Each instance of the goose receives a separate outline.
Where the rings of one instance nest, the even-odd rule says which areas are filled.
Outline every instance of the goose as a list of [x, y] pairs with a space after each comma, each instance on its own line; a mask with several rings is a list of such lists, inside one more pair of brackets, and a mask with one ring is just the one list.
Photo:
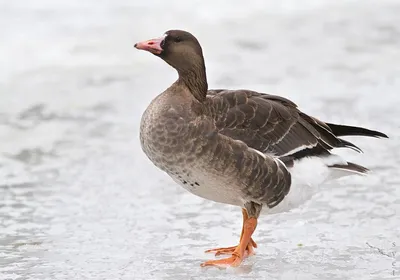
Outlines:
[[[279, 96], [248, 90], [208, 89], [206, 70], [202, 49], [196, 37], [187, 31], [179, 30], [168, 30], [162, 37], [135, 43], [134, 48], [147, 51], [165, 61], [177, 71], [178, 79], [162, 93], [155, 97], [142, 115], [140, 127], [140, 141], [142, 149], [149, 159], [160, 169], [168, 174], [174, 181], [193, 194], [212, 201], [242, 207], [243, 224], [239, 242], [236, 246], [206, 250], [217, 255], [228, 255], [227, 258], [206, 261], [200, 266], [234, 267], [239, 266], [246, 257], [252, 255], [257, 245], [252, 238], [260, 215], [284, 212], [300, 205], [311, 198], [318, 190], [318, 186], [327, 180], [334, 179], [353, 174], [364, 174], [369, 171], [366, 167], [347, 161], [332, 153], [333, 148], [349, 148], [361, 153], [361, 149], [354, 144], [341, 138], [343, 136], [366, 136], [380, 138], [388, 138], [384, 133], [360, 127], [336, 124], [324, 122], [301, 111], [294, 102]], [[301, 181], [302, 175], [308, 175], [308, 179]]]

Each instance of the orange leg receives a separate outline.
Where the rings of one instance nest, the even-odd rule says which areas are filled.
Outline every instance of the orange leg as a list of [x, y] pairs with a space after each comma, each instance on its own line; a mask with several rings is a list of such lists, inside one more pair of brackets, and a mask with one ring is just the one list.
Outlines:
[[[239, 245], [235, 246], [222, 248], [219, 248], [207, 250], [204, 252], [209, 253], [214, 253], [215, 251], [215, 256], [224, 255], [228, 255], [232, 254]], [[250, 237], [250, 242], [247, 244], [246, 249], [247, 256], [250, 256], [254, 254], [254, 248], [257, 248], [257, 245], [255, 241], [251, 238]], [[246, 209], [242, 208], [243, 222], [242, 230], [240, 238], [240, 242], [241, 241], [243, 236], [244, 230], [244, 225], [247, 219], [248, 219], [248, 215]]]
[[243, 226], [243, 234], [239, 244], [235, 249], [231, 257], [223, 259], [217, 260], [213, 260], [207, 261], [201, 264], [202, 267], [209, 266], [217, 266], [224, 267], [231, 266], [236, 267], [240, 265], [244, 258], [246, 249], [249, 244], [251, 240], [251, 237], [257, 225], [257, 219], [254, 217], [249, 217], [245, 222]]

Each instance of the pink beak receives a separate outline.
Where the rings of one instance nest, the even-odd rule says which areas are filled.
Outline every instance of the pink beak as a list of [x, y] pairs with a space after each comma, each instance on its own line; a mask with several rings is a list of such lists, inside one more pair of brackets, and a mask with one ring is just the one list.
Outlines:
[[161, 53], [163, 50], [161, 46], [161, 44], [164, 39], [164, 37], [160, 37], [160, 38], [153, 39], [141, 42], [135, 44], [134, 47], [140, 50], [143, 50], [148, 51], [154, 54], [161, 54]]

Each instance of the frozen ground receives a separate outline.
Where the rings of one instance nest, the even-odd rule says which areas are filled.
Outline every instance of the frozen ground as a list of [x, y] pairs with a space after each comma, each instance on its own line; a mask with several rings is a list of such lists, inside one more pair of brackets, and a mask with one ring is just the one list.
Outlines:
[[[400, 279], [400, 181], [399, 177], [400, 149], [400, 3], [396, 1], [296, 1], [213, 1], [212, 5], [204, 1], [61, 0], [3, 1], [0, 8], [0, 279], [281, 279], [339, 279]], [[372, 176], [349, 178], [323, 187], [317, 196], [301, 208], [290, 213], [262, 218], [255, 235], [259, 245], [256, 256], [247, 259], [241, 268], [233, 270], [201, 269], [199, 263], [214, 256], [205, 254], [203, 250], [217, 246], [234, 245], [238, 239], [241, 223], [240, 209], [212, 203], [193, 196], [177, 186], [149, 162], [140, 149], [138, 138], [140, 116], [152, 98], [174, 81], [176, 74], [164, 63], [151, 55], [132, 49], [135, 42], [156, 36], [171, 28], [189, 29], [201, 40], [204, 49], [210, 85], [214, 87], [247, 88], [283, 95], [295, 101], [305, 111], [324, 120], [367, 126], [389, 133], [390, 140], [354, 139], [366, 154], [345, 153], [349, 158], [374, 170]]]

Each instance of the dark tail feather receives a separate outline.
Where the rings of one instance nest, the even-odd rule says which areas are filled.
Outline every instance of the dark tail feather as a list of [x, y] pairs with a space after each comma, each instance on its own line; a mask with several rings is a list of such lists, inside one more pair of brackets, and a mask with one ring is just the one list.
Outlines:
[[364, 136], [382, 138], [387, 138], [389, 137], [385, 134], [378, 131], [370, 130], [365, 128], [352, 126], [340, 125], [333, 124], [329, 123], [326, 123], [332, 131], [337, 137], [342, 136]]
[[[334, 179], [336, 179], [353, 174], [364, 175], [370, 171], [369, 169], [360, 165], [350, 162], [346, 162], [348, 163], [341, 164], [337, 164], [327, 165], [328, 168], [332, 168], [337, 172], [332, 172], [326, 180], [327, 181]], [[296, 160], [296, 159], [291, 156], [287, 156], [283, 157], [280, 157], [280, 160], [289, 168], [293, 167]]]
[[357, 173], [362, 174], [369, 172], [369, 169], [366, 168], [362, 166], [351, 162], [347, 162], [347, 164], [336, 164], [328, 166], [330, 168], [334, 168], [343, 170]]
[[359, 147], [348, 141], [338, 138], [340, 141], [339, 145], [336, 147], [344, 147], [352, 149], [357, 152], [362, 153], [362, 151]]

